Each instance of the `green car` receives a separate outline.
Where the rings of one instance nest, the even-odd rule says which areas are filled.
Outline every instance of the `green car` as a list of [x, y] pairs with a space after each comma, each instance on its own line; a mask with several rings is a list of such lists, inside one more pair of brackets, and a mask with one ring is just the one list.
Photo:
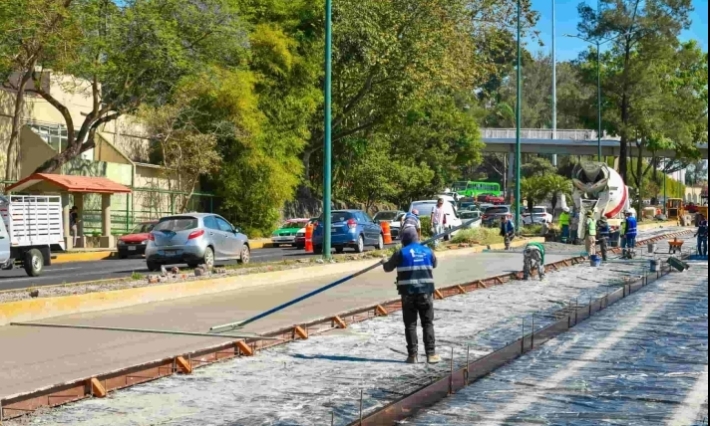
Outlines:
[[286, 221], [284, 225], [273, 233], [271, 239], [274, 244], [281, 245], [289, 245], [296, 246], [296, 238], [298, 231], [304, 228], [308, 223], [310, 219], [293, 219]]

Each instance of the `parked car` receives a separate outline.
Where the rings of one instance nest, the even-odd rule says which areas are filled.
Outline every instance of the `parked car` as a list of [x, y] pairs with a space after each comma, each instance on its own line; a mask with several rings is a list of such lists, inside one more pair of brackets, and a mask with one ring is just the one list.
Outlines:
[[458, 210], [459, 212], [468, 211], [473, 211], [478, 208], [476, 202], [471, 201], [467, 201], [463, 202], [461, 200], [458, 204]]
[[497, 196], [492, 194], [482, 194], [477, 197], [477, 200], [480, 202], [487, 203], [495, 205], [501, 205], [505, 203], [505, 198], [501, 196]]
[[[342, 253], [345, 248], [352, 248], [358, 253], [364, 252], [366, 246], [372, 246], [379, 250], [384, 249], [384, 236], [380, 224], [375, 222], [367, 213], [359, 210], [338, 210], [331, 213], [331, 246], [335, 249], [337, 253]], [[313, 235], [314, 253], [319, 254], [323, 252], [323, 237], [324, 231], [322, 218], [319, 219]]]
[[304, 231], [304, 240], [305, 238], [305, 227], [308, 223], [309, 219], [298, 218], [300, 219], [292, 219], [288, 220], [277, 230], [273, 233], [271, 239], [273, 244], [282, 245], [289, 245], [296, 246], [296, 238], [299, 231], [303, 229]]
[[139, 223], [132, 231], [131, 234], [121, 237], [118, 242], [118, 255], [120, 259], [126, 259], [130, 256], [144, 255], [150, 238], [150, 233], [158, 222], [158, 221]]
[[316, 224], [319, 218], [311, 218], [302, 229], [297, 232], [294, 243], [295, 247], [299, 249], [304, 249], [306, 241], [306, 227], [310, 224]]
[[373, 220], [378, 224], [384, 221], [388, 221], [390, 225], [391, 235], [394, 240], [399, 237], [400, 230], [401, 226], [401, 218], [405, 213], [401, 211], [382, 211], [375, 214]]
[[458, 213], [461, 220], [464, 224], [468, 222], [475, 221], [469, 224], [466, 228], [471, 229], [477, 228], [481, 227], [482, 223], [482, 211], [462, 211]]
[[146, 250], [146, 258], [148, 269], [153, 272], [160, 270], [161, 265], [187, 264], [191, 269], [203, 264], [210, 268], [214, 266], [216, 261], [225, 261], [236, 260], [242, 263], [248, 263], [250, 259], [250, 246], [247, 236], [219, 215], [199, 213], [192, 213], [162, 218], [150, 233], [149, 240]]
[[[416, 201], [411, 204], [409, 209], [410, 213], [414, 209], [418, 209], [420, 217], [430, 217], [437, 204], [438, 200], [423, 200], [421, 201]], [[445, 228], [447, 230], [461, 226], [462, 222], [458, 215], [458, 214], [452, 203], [444, 203], [444, 205], [447, 221]], [[424, 221], [421, 226], [428, 226], [428, 222]]]
[[548, 213], [546, 206], [534, 206], [531, 214], [527, 211], [523, 215], [522, 219], [524, 225], [529, 225], [547, 223], [552, 223], [553, 219], [552, 214]]
[[496, 206], [488, 208], [484, 213], [482, 217], [482, 221], [484, 226], [489, 227], [497, 227], [500, 223], [502, 219], [508, 216], [512, 216], [512, 212], [511, 207], [506, 205], [507, 206]]

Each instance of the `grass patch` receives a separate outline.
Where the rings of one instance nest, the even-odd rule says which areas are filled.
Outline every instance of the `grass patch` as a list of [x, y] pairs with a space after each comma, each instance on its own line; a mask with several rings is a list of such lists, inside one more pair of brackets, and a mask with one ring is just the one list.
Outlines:
[[503, 239], [500, 235], [500, 231], [496, 228], [476, 228], [474, 229], [468, 229], [460, 231], [453, 237], [452, 242], [455, 244], [467, 244], [490, 245], [504, 242]]
[[131, 275], [130, 279], [136, 281], [142, 280], [145, 278], [143, 274], [137, 272], [133, 272]]

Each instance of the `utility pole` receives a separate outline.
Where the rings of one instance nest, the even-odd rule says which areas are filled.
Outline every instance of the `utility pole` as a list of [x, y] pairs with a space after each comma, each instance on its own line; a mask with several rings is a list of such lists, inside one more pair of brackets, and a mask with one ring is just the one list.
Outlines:
[[598, 161], [601, 163], [603, 154], [602, 151], [602, 133], [603, 129], [602, 116], [602, 103], [601, 68], [601, 43], [597, 40], [597, 69], [598, 91], [597, 95], [598, 99]]
[[325, 66], [324, 105], [325, 109], [324, 132], [324, 176], [323, 199], [323, 258], [327, 260], [331, 258], [331, 249], [332, 213], [331, 215], [332, 181], [332, 99], [332, 0], [326, 0], [325, 7]]
[[[556, 43], [556, 0], [552, 0], [552, 75], [553, 84], [552, 88], [553, 106], [552, 114], [553, 140], [557, 140], [557, 66]], [[553, 154], [552, 160], [553, 166], [558, 167], [558, 158], [557, 154]]]
[[516, 159], [515, 170], [516, 175], [515, 188], [516, 193], [515, 200], [515, 224], [518, 231], [521, 229], [521, 206], [522, 202], [521, 195], [521, 162], [522, 158], [521, 151], [521, 137], [522, 115], [522, 23], [522, 0], [517, 0], [517, 64], [516, 115], [516, 150], [515, 155]]

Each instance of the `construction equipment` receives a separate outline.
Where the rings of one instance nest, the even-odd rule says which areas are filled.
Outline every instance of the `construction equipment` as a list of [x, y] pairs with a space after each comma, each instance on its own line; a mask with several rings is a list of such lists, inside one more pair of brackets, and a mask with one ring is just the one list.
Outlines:
[[51, 264], [51, 246], [58, 246], [61, 250], [65, 249], [61, 198], [57, 196], [0, 196], [0, 262], [0, 269], [7, 270], [13, 269], [16, 264], [22, 265], [29, 276], [35, 277], [41, 275], [43, 268]]
[[620, 246], [620, 229], [625, 217], [625, 212], [630, 210], [635, 217], [637, 212], [631, 206], [629, 189], [618, 172], [604, 163], [586, 163], [579, 164], [574, 168], [572, 178], [574, 187], [573, 198], [575, 205], [575, 213], [579, 219], [577, 225], [577, 238], [583, 240], [586, 236], [586, 223], [584, 219], [588, 211], [594, 211], [593, 219], [598, 222], [603, 216], [607, 218], [612, 231], [610, 239], [610, 246], [615, 247]]
[[681, 217], [683, 217], [685, 212], [683, 200], [678, 198], [671, 198], [673, 199], [668, 199], [666, 203], [667, 215], [668, 220], [675, 221], [679, 221]]

